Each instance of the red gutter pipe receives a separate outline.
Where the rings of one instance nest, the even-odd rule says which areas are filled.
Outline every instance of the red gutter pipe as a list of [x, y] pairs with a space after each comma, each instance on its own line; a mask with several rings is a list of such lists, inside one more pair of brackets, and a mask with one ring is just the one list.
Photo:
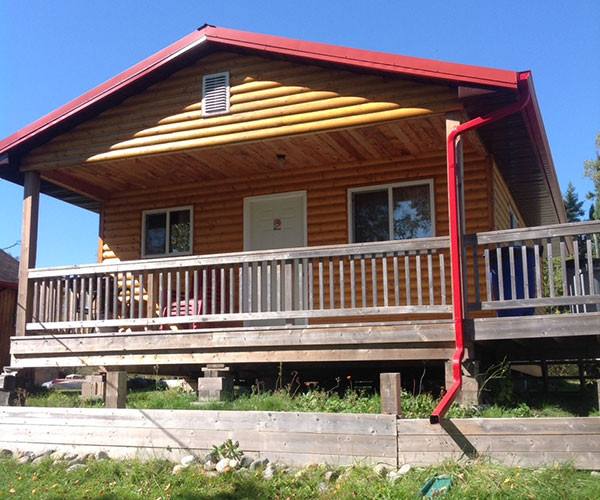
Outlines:
[[530, 72], [519, 73], [519, 81], [520, 97], [517, 102], [495, 111], [487, 115], [478, 117], [459, 126], [450, 133], [447, 139], [448, 177], [448, 189], [450, 220], [450, 237], [452, 280], [453, 312], [454, 320], [456, 349], [453, 358], [453, 384], [430, 416], [430, 424], [436, 424], [440, 423], [462, 386], [462, 363], [464, 355], [463, 295], [461, 261], [461, 239], [459, 222], [457, 184], [456, 179], [456, 140], [458, 136], [468, 131], [476, 129], [511, 115], [523, 109], [528, 103], [530, 99], [529, 82]]

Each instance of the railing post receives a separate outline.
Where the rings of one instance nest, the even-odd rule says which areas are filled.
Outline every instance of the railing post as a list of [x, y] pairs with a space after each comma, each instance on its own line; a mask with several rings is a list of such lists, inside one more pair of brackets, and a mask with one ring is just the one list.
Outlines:
[[24, 174], [24, 192], [21, 245], [21, 256], [19, 270], [16, 329], [16, 336], [24, 336], [26, 332], [26, 323], [31, 321], [32, 317], [33, 295], [33, 287], [28, 278], [29, 269], [34, 268], [36, 261], [39, 205], [40, 177], [39, 172], [29, 171]]

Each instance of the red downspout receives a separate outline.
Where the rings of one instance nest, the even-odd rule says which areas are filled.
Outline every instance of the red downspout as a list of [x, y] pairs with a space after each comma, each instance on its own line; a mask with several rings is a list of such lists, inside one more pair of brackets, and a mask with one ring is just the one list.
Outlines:
[[519, 73], [518, 87], [521, 92], [517, 102], [495, 111], [485, 116], [476, 118], [460, 125], [449, 134], [447, 141], [448, 175], [448, 189], [450, 220], [450, 240], [452, 275], [453, 314], [454, 318], [456, 350], [453, 359], [453, 384], [444, 397], [430, 416], [430, 424], [436, 424], [440, 422], [457, 396], [462, 384], [462, 362], [464, 354], [463, 309], [463, 298], [460, 238], [457, 185], [456, 180], [456, 138], [465, 132], [476, 129], [515, 113], [524, 108], [530, 100], [530, 95], [528, 83], [530, 72]]

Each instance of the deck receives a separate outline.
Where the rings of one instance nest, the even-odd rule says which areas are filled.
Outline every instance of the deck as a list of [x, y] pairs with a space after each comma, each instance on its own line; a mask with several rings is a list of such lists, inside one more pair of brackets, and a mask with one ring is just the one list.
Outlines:
[[[13, 367], [69, 366], [126, 366], [302, 362], [449, 360], [454, 352], [448, 237], [148, 260], [31, 270], [28, 281], [33, 293], [33, 307], [25, 335], [10, 340]], [[464, 270], [467, 339], [471, 349], [491, 350], [512, 360], [600, 358], [600, 315], [596, 304], [600, 303], [598, 240], [600, 221], [481, 233], [466, 236]], [[513, 316], [524, 310], [533, 315]]]

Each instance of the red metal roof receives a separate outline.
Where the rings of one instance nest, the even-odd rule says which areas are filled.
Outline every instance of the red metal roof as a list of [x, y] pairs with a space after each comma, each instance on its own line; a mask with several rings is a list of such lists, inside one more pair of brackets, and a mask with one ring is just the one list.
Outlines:
[[415, 77], [434, 79], [458, 83], [517, 89], [519, 72], [515, 72], [390, 54], [336, 46], [252, 33], [210, 26], [206, 26], [194, 32], [77, 98], [20, 130], [0, 142], [0, 155], [8, 152], [17, 147], [27, 147], [27, 143], [41, 134], [52, 136], [52, 129], [56, 129], [56, 134], [61, 132], [59, 125], [105, 100], [186, 54], [191, 50], [208, 42], [213, 46], [226, 46], [257, 51], [270, 54], [386, 72]]

